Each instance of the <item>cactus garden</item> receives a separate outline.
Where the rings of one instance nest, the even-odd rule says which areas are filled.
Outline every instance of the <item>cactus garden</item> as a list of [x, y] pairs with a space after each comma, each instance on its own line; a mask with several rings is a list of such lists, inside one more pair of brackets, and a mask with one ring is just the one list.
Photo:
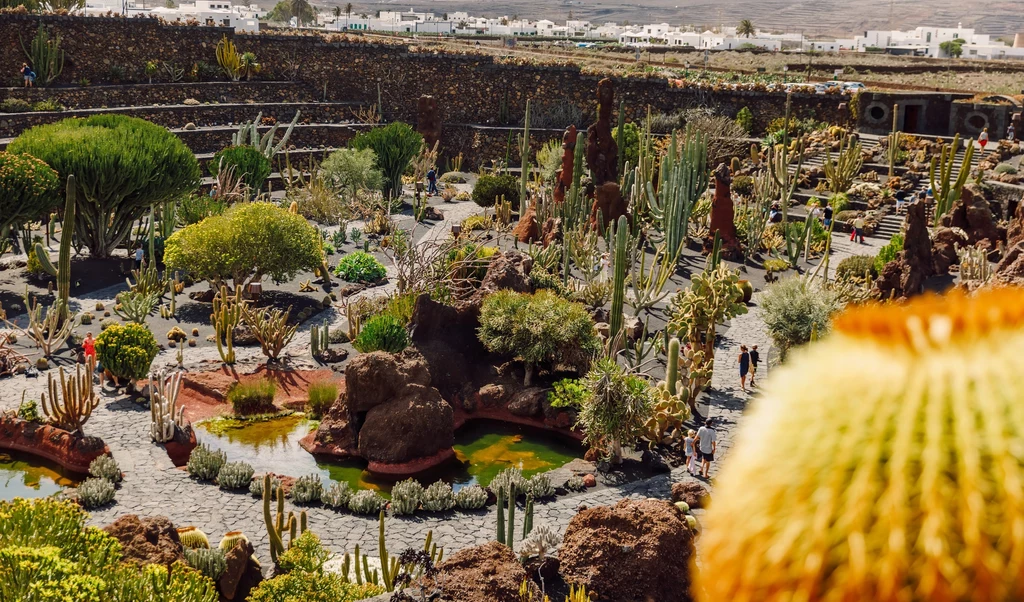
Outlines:
[[[225, 87], [232, 95], [184, 104], [88, 106], [0, 118], [0, 288], [0, 599], [205, 601], [382, 600], [614, 602], [744, 600], [1019, 600], [1022, 588], [1016, 477], [1021, 473], [1018, 366], [1024, 335], [1024, 207], [1019, 143], [914, 134], [896, 98], [881, 133], [857, 127], [862, 98], [838, 94], [822, 122], [799, 92], [710, 90], [698, 108], [640, 104], [628, 78], [591, 78], [570, 112], [540, 93], [495, 91], [493, 117], [458, 125], [459, 95], [409, 94], [393, 81], [343, 99], [307, 82], [271, 80], [257, 39], [225, 35], [209, 45], [210, 81], [166, 68], [175, 95]], [[88, 86], [61, 80], [62, 40], [40, 25], [32, 48], [53, 66], [45, 93], [90, 95]], [[167, 119], [198, 115], [188, 128]], [[209, 116], [237, 110], [224, 124]], [[302, 102], [281, 101], [298, 89]]]

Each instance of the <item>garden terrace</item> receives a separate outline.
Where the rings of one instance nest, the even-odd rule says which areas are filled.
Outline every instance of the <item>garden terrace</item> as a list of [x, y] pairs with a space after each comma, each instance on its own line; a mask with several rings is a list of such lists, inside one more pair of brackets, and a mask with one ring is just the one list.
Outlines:
[[187, 99], [193, 99], [203, 104], [218, 103], [306, 103], [321, 100], [311, 88], [303, 82], [293, 81], [243, 81], [159, 82], [167, 76], [158, 76], [158, 83], [136, 82], [128, 84], [94, 84], [87, 86], [67, 84], [43, 88], [6, 87], [0, 89], [0, 101], [7, 98], [21, 99], [31, 104], [46, 100], [51, 100], [69, 109], [77, 109], [179, 105]]

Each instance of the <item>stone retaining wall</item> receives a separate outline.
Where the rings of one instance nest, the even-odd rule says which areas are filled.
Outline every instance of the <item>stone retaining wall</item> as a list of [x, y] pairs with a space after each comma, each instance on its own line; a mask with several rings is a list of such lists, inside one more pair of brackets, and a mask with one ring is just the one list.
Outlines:
[[69, 109], [81, 109], [105, 107], [166, 105], [180, 104], [190, 98], [203, 103], [255, 102], [260, 103], [289, 102], [310, 102], [319, 100], [305, 83], [289, 81], [271, 81], [231, 82], [218, 82], [137, 83], [133, 84], [80, 86], [40, 88], [0, 88], [0, 98], [17, 98], [33, 103], [48, 99], [53, 100]]

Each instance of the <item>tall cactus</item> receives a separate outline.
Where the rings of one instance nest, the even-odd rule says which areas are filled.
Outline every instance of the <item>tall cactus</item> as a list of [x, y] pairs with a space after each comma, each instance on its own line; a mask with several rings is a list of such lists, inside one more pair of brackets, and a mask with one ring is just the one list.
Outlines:
[[24, 46], [24, 41], [20, 40], [23, 51], [28, 59], [36, 75], [36, 79], [42, 86], [46, 86], [52, 82], [61, 74], [64, 64], [65, 53], [60, 47], [62, 39], [59, 33], [55, 35], [53, 39], [50, 38], [42, 22], [38, 26], [37, 31], [28, 48]]
[[[268, 535], [272, 560], [277, 563], [280, 555], [287, 549], [284, 544], [284, 537], [285, 533], [289, 534], [288, 549], [292, 546], [296, 538], [307, 530], [307, 519], [306, 512], [302, 511], [297, 519], [293, 512], [289, 511], [286, 518], [284, 511], [284, 491], [282, 487], [277, 487], [275, 492], [271, 493], [271, 474], [264, 475], [263, 492], [263, 514]], [[271, 514], [271, 499], [276, 492], [277, 511], [275, 516]]]
[[71, 250], [75, 231], [76, 211], [76, 183], [74, 175], [69, 175], [67, 181], [65, 210], [64, 214], [58, 263], [56, 267], [51, 263], [47, 252], [41, 243], [36, 243], [33, 250], [44, 271], [57, 278], [57, 288], [62, 320], [67, 319], [69, 310], [69, 298], [71, 274]]
[[223, 362], [227, 364], [235, 364], [235, 355], [233, 343], [233, 335], [234, 329], [240, 322], [242, 313], [241, 307], [245, 302], [242, 297], [242, 286], [237, 287], [234, 295], [229, 295], [226, 285], [222, 285], [220, 290], [213, 298], [213, 311], [211, 315], [211, 321], [215, 329], [215, 339], [218, 351]]
[[232, 81], [237, 81], [241, 78], [243, 71], [241, 64], [241, 56], [238, 52], [233, 41], [228, 39], [225, 34], [216, 46], [216, 57], [219, 64]]
[[526, 103], [523, 133], [520, 142], [521, 175], [520, 180], [520, 207], [524, 215], [529, 205], [528, 194], [528, 186], [530, 170], [530, 136], [531, 104], [529, 98]]
[[95, 368], [95, 361], [91, 357], [83, 374], [81, 363], [76, 366], [76, 373], [69, 381], [62, 366], [59, 370], [60, 384], [59, 389], [51, 371], [47, 376], [47, 392], [41, 393], [41, 403], [44, 414], [58, 426], [72, 432], [80, 432], [99, 402], [99, 397], [94, 394], [92, 374]]
[[250, 145], [257, 149], [270, 160], [283, 149], [300, 117], [301, 111], [297, 110], [292, 120], [279, 141], [274, 145], [274, 137], [280, 125], [276, 123], [261, 137], [258, 131], [262, 118], [262, 112], [258, 113], [253, 121], [244, 123], [239, 127], [239, 131], [232, 135], [232, 145]]
[[[626, 145], [625, 136], [625, 102], [621, 100], [618, 108], [616, 137], [617, 147], [617, 173], [621, 174], [626, 177], [625, 162], [625, 149]], [[622, 190], [628, 190], [629, 186], [623, 186]]]
[[678, 368], [680, 348], [680, 340], [674, 337], [670, 339], [668, 346], [668, 353], [666, 375], [666, 384], [668, 392], [673, 396], [677, 394]]
[[934, 224], [938, 226], [942, 217], [950, 210], [954, 202], [960, 197], [970, 172], [974, 151], [974, 139], [969, 139], [964, 157], [959, 165], [957, 178], [953, 181], [952, 174], [956, 165], [956, 158], [957, 150], [960, 146], [960, 138], [958, 133], [950, 145], [943, 145], [940, 158], [933, 157], [929, 172], [929, 179], [936, 203], [934, 219]]
[[623, 325], [623, 311], [625, 295], [625, 278], [630, 255], [627, 251], [627, 245], [629, 237], [629, 224], [626, 216], [620, 216], [617, 223], [612, 226], [612, 238], [614, 243], [612, 301], [609, 322], [609, 339], [613, 341], [618, 337]]
[[887, 146], [885, 152], [889, 169], [888, 176], [891, 180], [895, 175], [895, 164], [902, 138], [902, 134], [898, 129], [898, 104], [894, 104], [892, 112], [893, 119], [890, 133], [887, 137]]
[[824, 165], [825, 174], [829, 184], [830, 191], [834, 194], [845, 193], [851, 187], [863, 164], [862, 148], [860, 142], [845, 133], [841, 139], [837, 157], [834, 162], [830, 151], [826, 149], [826, 157]]
[[162, 443], [169, 441], [173, 438], [176, 426], [182, 429], [185, 425], [184, 406], [177, 407], [177, 399], [181, 386], [181, 371], [169, 376], [162, 372], [156, 375], [150, 375], [149, 381], [151, 396], [151, 437], [155, 442]]
[[647, 181], [646, 186], [648, 208], [665, 238], [668, 253], [678, 255], [686, 243], [690, 216], [693, 207], [708, 188], [710, 174], [707, 165], [707, 150], [708, 138], [705, 134], [688, 128], [680, 151], [676, 133], [673, 133], [667, 156], [662, 159], [657, 194], [652, 181]]
[[310, 332], [310, 349], [312, 357], [318, 358], [329, 348], [329, 323], [325, 318], [322, 325], [312, 325]]

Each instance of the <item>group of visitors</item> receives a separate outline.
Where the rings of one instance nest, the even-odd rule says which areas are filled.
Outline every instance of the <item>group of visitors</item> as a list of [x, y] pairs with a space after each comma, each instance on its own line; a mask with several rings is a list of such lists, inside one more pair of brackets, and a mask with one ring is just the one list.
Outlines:
[[750, 375], [750, 386], [754, 388], [757, 368], [760, 360], [759, 355], [758, 346], [754, 345], [748, 349], [747, 345], [741, 345], [739, 354], [737, 360], [739, 367], [741, 382], [741, 389], [745, 392], [747, 391], [746, 382], [748, 374]]
[[712, 418], [707, 418], [696, 432], [692, 429], [688, 430], [684, 442], [684, 464], [689, 474], [707, 479], [709, 475], [709, 470], [717, 449], [717, 432], [715, 431]]

